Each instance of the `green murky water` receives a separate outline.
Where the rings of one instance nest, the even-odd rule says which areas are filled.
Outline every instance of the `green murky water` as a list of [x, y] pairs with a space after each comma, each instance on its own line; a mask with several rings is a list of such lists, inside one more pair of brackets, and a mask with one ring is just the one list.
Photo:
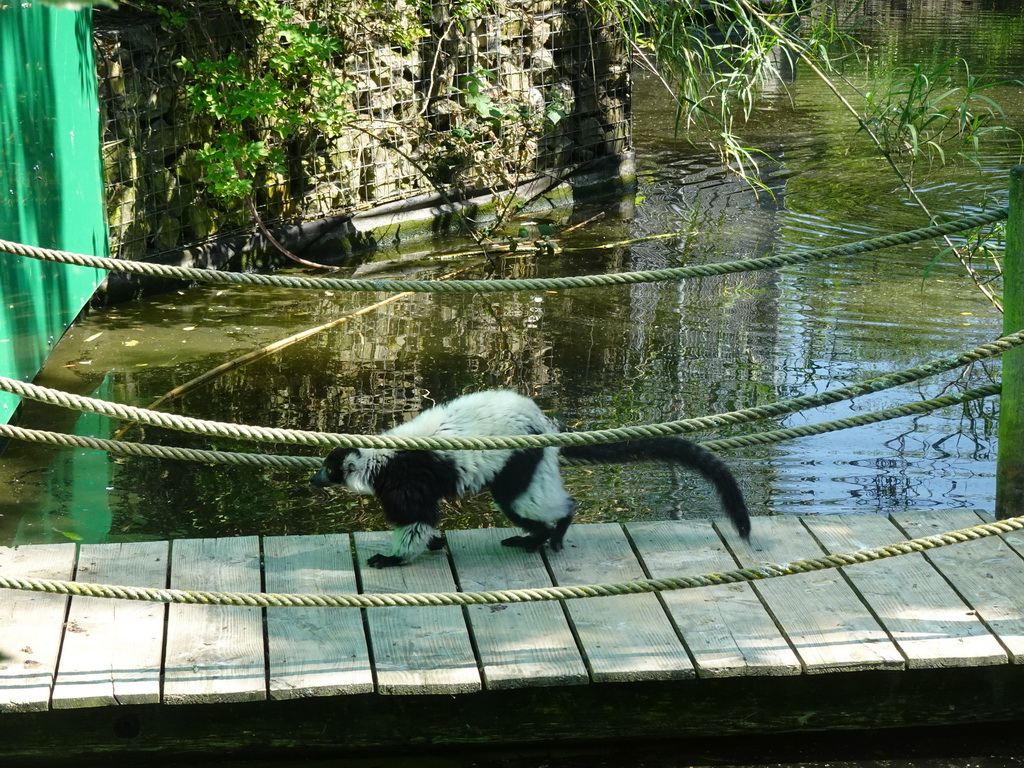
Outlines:
[[[432, 403], [484, 388], [512, 387], [532, 396], [559, 418], [580, 429], [647, 423], [733, 410], [852, 383], [975, 346], [1000, 334], [1001, 318], [947, 254], [924, 275], [939, 249], [927, 243], [813, 265], [671, 284], [496, 295], [415, 295], [366, 311], [384, 296], [249, 288], [193, 288], [90, 313], [73, 328], [55, 350], [39, 383], [143, 406], [208, 369], [297, 332], [348, 317], [327, 330], [167, 403], [164, 409], [195, 417], [270, 426], [363, 433], [379, 431]], [[635, 136], [640, 184], [636, 203], [609, 208], [600, 219], [563, 238], [564, 252], [492, 265], [431, 259], [462, 244], [446, 240], [397, 255], [415, 261], [415, 275], [564, 275], [694, 264], [805, 249], [921, 226], [927, 222], [822, 86], [802, 71], [759, 110], [744, 131], [747, 142], [772, 154], [759, 177], [772, 193], [758, 192], [723, 169], [716, 156], [673, 135], [672, 107], [651, 78], [637, 77]], [[310, 492], [303, 472], [228, 468], [13, 445], [2, 469], [11, 491], [0, 504], [0, 543], [323, 532], [383, 526], [372, 502], [341, 495], [330, 501]], [[997, 399], [932, 414], [770, 446], [732, 451], [728, 455], [756, 513], [886, 512], [915, 507], [992, 508]], [[865, 28], [870, 53], [849, 67], [852, 81], [864, 84], [900, 61], [934, 62], [959, 55], [977, 72], [1004, 79], [1024, 73], [1024, 11], [1021, 3], [974, 5], [932, 3], [915, 19], [887, 11]], [[585, 521], [717, 515], [710, 491], [684, 472], [645, 467], [569, 469], [566, 475]], [[1007, 169], [1019, 160], [1019, 141], [985, 145], [978, 165], [919, 167], [914, 180], [932, 210], [956, 217], [1005, 203]], [[841, 404], [699, 438], [758, 431], [871, 411], [980, 383], [999, 373], [997, 363]], [[55, 409], [31, 407], [23, 424], [109, 437], [117, 425]], [[224, 449], [248, 449], [244, 444], [136, 427], [124, 439]], [[447, 526], [477, 526], [492, 520], [488, 498], [480, 497], [451, 509]], [[1022, 88], [1013, 84], [988, 93], [1005, 107], [1011, 125], [1024, 129]], [[598, 248], [646, 235], [675, 233], [672, 238]], [[387, 262], [372, 265], [373, 274], [394, 274], [399, 267]]]

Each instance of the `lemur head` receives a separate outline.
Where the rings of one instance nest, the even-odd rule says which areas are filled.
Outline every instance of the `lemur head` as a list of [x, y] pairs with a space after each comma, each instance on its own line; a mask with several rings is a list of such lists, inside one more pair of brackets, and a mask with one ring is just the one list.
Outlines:
[[310, 483], [315, 486], [323, 488], [335, 485], [344, 485], [356, 470], [356, 459], [358, 455], [358, 449], [352, 448], [338, 447], [329, 453], [319, 471], [310, 478]]

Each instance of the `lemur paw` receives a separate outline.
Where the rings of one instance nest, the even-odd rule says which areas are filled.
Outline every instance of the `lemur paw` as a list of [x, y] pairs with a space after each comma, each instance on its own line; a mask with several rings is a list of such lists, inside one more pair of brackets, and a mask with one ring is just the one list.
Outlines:
[[380, 569], [390, 567], [402, 566], [404, 560], [399, 556], [376, 554], [368, 559], [367, 562], [370, 566]]
[[514, 536], [505, 539], [501, 542], [503, 546], [521, 548], [528, 552], [536, 552], [544, 542], [527, 536]]
[[437, 551], [443, 549], [446, 545], [446, 541], [443, 536], [434, 536], [427, 545], [427, 549], [431, 551]]

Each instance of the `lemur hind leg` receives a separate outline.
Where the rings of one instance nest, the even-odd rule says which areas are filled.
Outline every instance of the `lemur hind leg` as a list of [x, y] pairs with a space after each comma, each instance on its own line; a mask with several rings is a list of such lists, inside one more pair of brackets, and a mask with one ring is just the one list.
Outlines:
[[549, 539], [553, 529], [551, 523], [522, 515], [515, 511], [523, 498], [529, 494], [537, 482], [538, 468], [545, 458], [544, 449], [536, 448], [517, 450], [511, 454], [506, 464], [490, 483], [491, 493], [496, 503], [510, 521], [521, 528], [526, 532], [527, 536], [514, 536], [503, 540], [501, 544], [511, 547], [519, 547], [531, 552], [536, 551]]

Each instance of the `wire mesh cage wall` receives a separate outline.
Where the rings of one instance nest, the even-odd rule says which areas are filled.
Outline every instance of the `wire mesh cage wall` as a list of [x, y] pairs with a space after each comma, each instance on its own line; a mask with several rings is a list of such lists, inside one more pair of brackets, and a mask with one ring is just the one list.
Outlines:
[[123, 258], [153, 258], [188, 246], [252, 232], [257, 218], [268, 227], [322, 220], [429, 193], [453, 200], [482, 190], [511, 189], [531, 178], [558, 179], [597, 160], [630, 150], [628, 52], [618, 26], [578, 0], [452, 0], [414, 5], [392, 0], [275, 3], [264, 0], [238, 0], [234, 3], [181, 2], [97, 12], [96, 29], [108, 211], [113, 253]]

